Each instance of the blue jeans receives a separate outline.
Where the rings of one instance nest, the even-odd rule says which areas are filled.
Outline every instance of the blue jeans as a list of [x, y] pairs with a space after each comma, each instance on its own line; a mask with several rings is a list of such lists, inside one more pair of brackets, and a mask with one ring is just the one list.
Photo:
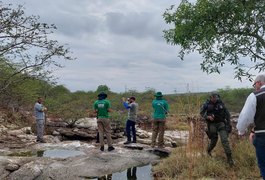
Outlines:
[[254, 139], [253, 143], [255, 147], [256, 151], [256, 155], [260, 172], [263, 178], [264, 180], [265, 178], [265, 152], [264, 154], [265, 150], [265, 135], [263, 132], [262, 134], [256, 133]]
[[136, 131], [135, 126], [136, 122], [133, 121], [128, 119], [126, 123], [126, 127], [127, 141], [131, 141], [131, 130], [132, 132], [133, 138], [133, 142], [136, 142]]

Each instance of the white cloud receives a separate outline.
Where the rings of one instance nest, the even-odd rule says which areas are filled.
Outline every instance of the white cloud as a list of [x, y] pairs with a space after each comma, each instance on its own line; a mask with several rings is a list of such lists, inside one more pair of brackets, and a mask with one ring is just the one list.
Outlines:
[[201, 57], [195, 53], [187, 56], [185, 61], [180, 61], [178, 54], [179, 46], [169, 46], [164, 39], [162, 30], [167, 27], [162, 16], [163, 12], [174, 3], [178, 3], [181, 1], [162, 0], [132, 0], [128, 1], [116, 0], [110, 0], [106, 1], [100, 0], [44, 0], [9, 0], [5, 3], [19, 4], [23, 4], [28, 15], [39, 15], [42, 21], [52, 24], [53, 23], [59, 28], [52, 37], [62, 43], [68, 44], [77, 59], [76, 61], [64, 62], [65, 68], [57, 70], [54, 74], [58, 77], [58, 82], [64, 85], [72, 91], [81, 90], [87, 91], [92, 90], [96, 90], [98, 85], [105, 84], [113, 91], [118, 92], [122, 92], [126, 89], [131, 89], [143, 91], [148, 87], [154, 88], [165, 93], [195, 91], [211, 91], [228, 86], [233, 88], [244, 87], [250, 87], [251, 83], [245, 80], [242, 82], [235, 80], [232, 69], [227, 66], [223, 69], [223, 74], [208, 75], [202, 72], [200, 68]]

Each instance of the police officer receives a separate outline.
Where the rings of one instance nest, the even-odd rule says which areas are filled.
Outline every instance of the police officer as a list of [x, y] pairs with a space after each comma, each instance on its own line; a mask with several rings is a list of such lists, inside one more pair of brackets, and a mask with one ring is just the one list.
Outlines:
[[220, 135], [221, 141], [227, 157], [228, 163], [231, 167], [234, 163], [232, 157], [231, 149], [229, 144], [228, 137], [228, 133], [230, 133], [232, 129], [232, 127], [230, 121], [230, 114], [228, 110], [226, 108], [224, 104], [220, 99], [220, 96], [216, 93], [211, 93], [210, 98], [210, 99], [205, 102], [202, 107], [200, 111], [201, 116], [206, 120], [208, 129], [207, 134], [210, 140], [210, 142], [207, 149], [207, 153], [211, 156], [211, 151], [213, 150], [217, 143], [218, 139], [218, 134]]

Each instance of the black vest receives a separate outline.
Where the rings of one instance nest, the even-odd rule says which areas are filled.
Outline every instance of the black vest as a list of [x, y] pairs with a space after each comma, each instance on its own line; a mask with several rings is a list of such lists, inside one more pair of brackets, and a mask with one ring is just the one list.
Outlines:
[[225, 108], [224, 104], [220, 101], [218, 101], [215, 103], [214, 103], [210, 101], [207, 104], [207, 113], [208, 117], [210, 115], [214, 115], [214, 121], [210, 121], [208, 122], [214, 123], [225, 122], [225, 111], [224, 107]]
[[265, 88], [263, 88], [255, 92], [254, 93], [255, 97], [256, 95], [257, 102], [256, 109], [256, 113], [254, 117], [255, 129], [255, 131], [261, 130], [265, 130]]

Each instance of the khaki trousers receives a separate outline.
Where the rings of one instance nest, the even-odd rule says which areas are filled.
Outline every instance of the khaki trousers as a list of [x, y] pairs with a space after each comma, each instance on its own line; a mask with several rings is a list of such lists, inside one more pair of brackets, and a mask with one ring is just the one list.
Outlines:
[[99, 136], [99, 141], [101, 146], [104, 146], [104, 134], [106, 135], [107, 141], [108, 146], [111, 147], [112, 145], [111, 130], [110, 119], [106, 118], [101, 118], [97, 119], [98, 128]]
[[153, 148], [156, 144], [156, 140], [158, 135], [158, 147], [163, 147], [164, 143], [164, 139], [165, 125], [165, 120], [155, 120], [153, 121], [153, 125], [152, 140], [151, 145]]

